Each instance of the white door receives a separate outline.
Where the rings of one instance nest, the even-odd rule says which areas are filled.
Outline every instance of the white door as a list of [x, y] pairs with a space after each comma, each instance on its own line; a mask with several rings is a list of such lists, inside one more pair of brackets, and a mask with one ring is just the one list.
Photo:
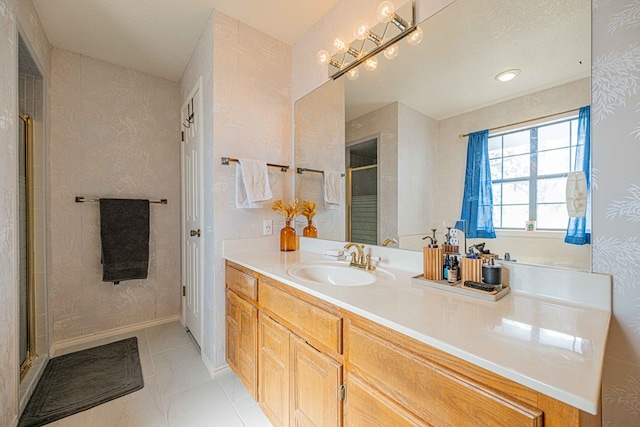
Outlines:
[[184, 323], [199, 346], [202, 342], [203, 314], [203, 263], [204, 239], [202, 227], [203, 209], [203, 189], [202, 185], [203, 155], [202, 110], [201, 79], [188, 97], [181, 111], [183, 139], [181, 152], [182, 172], [182, 279], [183, 286], [182, 313]]

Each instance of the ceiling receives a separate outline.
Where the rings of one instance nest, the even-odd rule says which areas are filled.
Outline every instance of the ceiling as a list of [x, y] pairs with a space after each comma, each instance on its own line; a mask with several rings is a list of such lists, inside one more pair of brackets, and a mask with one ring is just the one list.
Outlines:
[[[357, 81], [346, 81], [346, 116], [347, 121], [397, 101], [438, 120], [590, 76], [591, 66], [591, 0], [533, 0], [523, 1], [503, 0], [457, 0], [451, 5], [420, 24], [425, 37], [420, 45], [412, 47], [402, 40], [399, 44], [401, 50], [395, 59], [389, 61], [379, 54], [379, 67], [371, 73], [361, 68]], [[502, 83], [495, 80], [497, 73], [514, 68], [521, 69], [520, 75], [510, 82]]]
[[290, 45], [294, 44], [302, 36], [329, 10], [340, 0], [313, 0], [309, 1], [291, 0], [33, 0], [44, 29], [53, 46], [175, 81], [179, 80], [206, 24], [213, 8]]

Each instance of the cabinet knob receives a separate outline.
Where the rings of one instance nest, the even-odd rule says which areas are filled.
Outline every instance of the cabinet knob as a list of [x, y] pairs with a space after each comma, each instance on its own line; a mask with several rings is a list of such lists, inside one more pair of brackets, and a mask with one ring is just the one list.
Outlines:
[[198, 230], [190, 230], [190, 236], [195, 236], [199, 237], [201, 236], [201, 232], [200, 229], [196, 229]]

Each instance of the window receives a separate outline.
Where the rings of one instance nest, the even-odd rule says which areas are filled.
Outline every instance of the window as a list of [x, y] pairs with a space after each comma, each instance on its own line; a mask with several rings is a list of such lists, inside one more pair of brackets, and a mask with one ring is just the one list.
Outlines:
[[493, 197], [493, 223], [495, 228], [524, 229], [526, 220], [535, 220], [538, 229], [559, 230], [566, 230], [568, 219], [565, 203], [566, 175], [575, 168], [575, 151], [577, 140], [577, 122], [576, 118], [544, 124], [522, 130], [490, 136], [488, 141]]

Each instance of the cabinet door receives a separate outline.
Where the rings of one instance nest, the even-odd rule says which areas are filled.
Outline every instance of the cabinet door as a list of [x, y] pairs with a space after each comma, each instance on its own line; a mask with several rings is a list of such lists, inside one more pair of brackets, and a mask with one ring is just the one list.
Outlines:
[[235, 298], [233, 292], [226, 290], [226, 360], [230, 367], [235, 373], [239, 373], [239, 357], [238, 357], [240, 330], [238, 322], [239, 314], [239, 308], [237, 304], [237, 297]]
[[386, 427], [390, 426], [399, 427], [428, 427], [428, 425], [358, 377], [353, 374], [348, 374], [346, 384], [346, 396], [344, 412], [344, 427], [358, 427], [362, 426], [377, 427]]
[[257, 398], [257, 385], [256, 381], [257, 373], [257, 336], [258, 314], [257, 308], [242, 299], [238, 298], [239, 308], [240, 306], [239, 314], [240, 336], [238, 344], [238, 376], [247, 389], [250, 395], [255, 399]]
[[342, 365], [318, 351], [296, 336], [291, 334], [291, 377], [290, 381], [291, 399], [291, 419], [294, 426], [340, 426], [342, 415], [342, 403], [339, 397], [339, 390], [342, 383]]
[[289, 368], [290, 332], [262, 312], [259, 317], [259, 406], [275, 427], [289, 427]]
[[255, 398], [257, 394], [256, 380], [257, 370], [257, 308], [241, 298], [232, 291], [227, 289], [226, 294], [226, 358], [230, 367], [237, 375], [251, 396]]

